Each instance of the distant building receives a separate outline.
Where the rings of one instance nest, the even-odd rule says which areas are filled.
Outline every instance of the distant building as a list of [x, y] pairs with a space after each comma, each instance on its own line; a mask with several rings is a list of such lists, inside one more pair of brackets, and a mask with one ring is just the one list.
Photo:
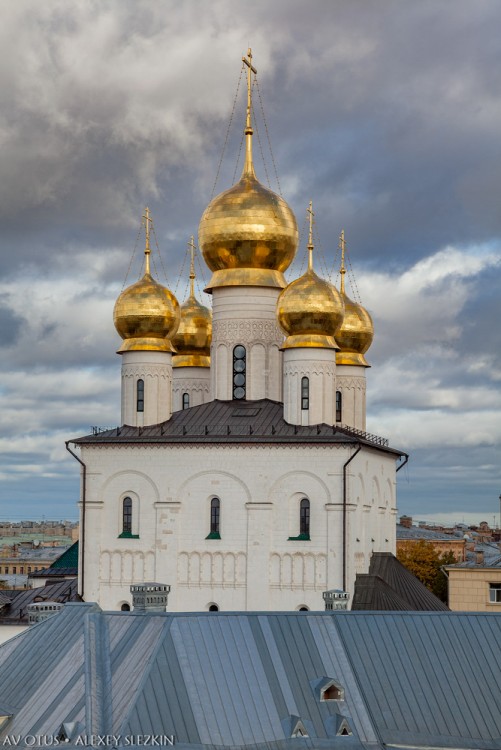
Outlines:
[[432, 543], [437, 552], [441, 554], [452, 552], [456, 560], [460, 562], [466, 559], [466, 542], [463, 533], [451, 529], [446, 532], [434, 530], [420, 526], [418, 527], [412, 526], [412, 520], [407, 517], [403, 517], [397, 525], [396, 536], [396, 544], [397, 554], [400, 549], [408, 548], [422, 540]]
[[467, 559], [463, 562], [445, 567], [448, 577], [448, 599], [450, 609], [458, 611], [473, 611], [496, 612], [501, 615], [501, 550], [498, 544], [478, 543], [471, 549], [467, 550]]

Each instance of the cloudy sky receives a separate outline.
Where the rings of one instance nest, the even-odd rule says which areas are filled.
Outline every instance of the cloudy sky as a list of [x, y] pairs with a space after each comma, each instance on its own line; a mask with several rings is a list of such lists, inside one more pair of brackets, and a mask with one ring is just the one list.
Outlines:
[[[183, 299], [186, 287], [178, 278], [186, 256], [186, 243], [210, 198], [239, 79], [242, 55], [251, 44], [282, 193], [302, 224], [309, 199], [314, 201], [319, 262], [333, 272], [338, 233], [344, 228], [361, 298], [375, 319], [376, 337], [368, 356], [368, 428], [412, 455], [399, 477], [399, 510], [421, 519], [493, 521], [501, 491], [501, 59], [501, 4], [496, 0], [378, 0], [210, 0], [72, 0], [3, 0], [0, 33], [0, 144], [2, 160], [0, 187], [0, 497], [2, 518], [75, 518], [79, 487], [78, 466], [65, 450], [63, 441], [89, 432], [90, 425], [115, 426], [120, 418], [120, 362], [111, 312], [130, 266], [144, 206], [149, 204], [170, 287]], [[245, 106], [241, 84], [216, 193], [230, 186], [236, 165]], [[263, 121], [257, 123], [272, 189], [277, 189]], [[266, 183], [266, 171], [257, 158], [258, 176]], [[140, 273], [133, 262], [127, 284]]]

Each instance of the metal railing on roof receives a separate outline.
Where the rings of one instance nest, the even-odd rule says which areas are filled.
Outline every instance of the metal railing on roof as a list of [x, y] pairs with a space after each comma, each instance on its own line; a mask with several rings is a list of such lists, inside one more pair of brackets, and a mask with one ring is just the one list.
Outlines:
[[387, 447], [389, 444], [389, 440], [385, 438], [378, 436], [374, 434], [363, 431], [356, 428], [342, 424], [338, 427], [342, 430], [350, 434], [361, 437], [369, 442], [379, 445]]

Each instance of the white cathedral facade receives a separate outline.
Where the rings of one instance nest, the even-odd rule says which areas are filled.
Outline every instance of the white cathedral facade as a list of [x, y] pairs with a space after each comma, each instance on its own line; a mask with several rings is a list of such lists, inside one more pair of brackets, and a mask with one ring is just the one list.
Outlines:
[[352, 594], [356, 573], [367, 573], [372, 551], [395, 551], [396, 470], [405, 454], [365, 431], [367, 350], [373, 337], [372, 321], [366, 310], [346, 296], [342, 269], [340, 291], [314, 272], [311, 205], [308, 271], [288, 285], [283, 275], [297, 252], [298, 233], [295, 215], [284, 200], [257, 181], [252, 157], [251, 68], [249, 57], [245, 165], [238, 183], [212, 200], [200, 220], [199, 243], [211, 277], [212, 312], [196, 299], [191, 266], [191, 293], [183, 305], [150, 274], [150, 216], [146, 210], [145, 276], [122, 293], [115, 304], [114, 323], [122, 339], [122, 427], [71, 441], [82, 469], [80, 512], [80, 593], [86, 601], [97, 601], [104, 609], [117, 610], [131, 606], [130, 585], [155, 580], [170, 585], [170, 611], [324, 609], [322, 593], [335, 588]]

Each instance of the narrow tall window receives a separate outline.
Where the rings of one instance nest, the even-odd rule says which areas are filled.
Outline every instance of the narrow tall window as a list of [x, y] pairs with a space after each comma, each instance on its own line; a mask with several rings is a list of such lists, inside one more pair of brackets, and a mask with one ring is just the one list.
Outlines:
[[129, 496], [123, 499], [122, 514], [122, 533], [132, 534], [132, 500]]
[[341, 422], [342, 420], [342, 394], [340, 391], [336, 391], [336, 422]]
[[241, 345], [237, 345], [233, 351], [233, 398], [237, 400], [245, 399], [246, 393], [246, 349]]
[[300, 534], [309, 536], [310, 532], [310, 502], [307, 498], [303, 498], [300, 503]]
[[137, 412], [144, 412], [144, 380], [138, 379], [136, 387], [136, 406]]
[[189, 393], [183, 393], [182, 398], [182, 408], [183, 410], [189, 408], [190, 404], [190, 400]]
[[211, 503], [211, 509], [210, 534], [220, 534], [220, 502], [219, 498], [212, 498]]
[[301, 410], [309, 410], [309, 377], [303, 377], [301, 381]]

